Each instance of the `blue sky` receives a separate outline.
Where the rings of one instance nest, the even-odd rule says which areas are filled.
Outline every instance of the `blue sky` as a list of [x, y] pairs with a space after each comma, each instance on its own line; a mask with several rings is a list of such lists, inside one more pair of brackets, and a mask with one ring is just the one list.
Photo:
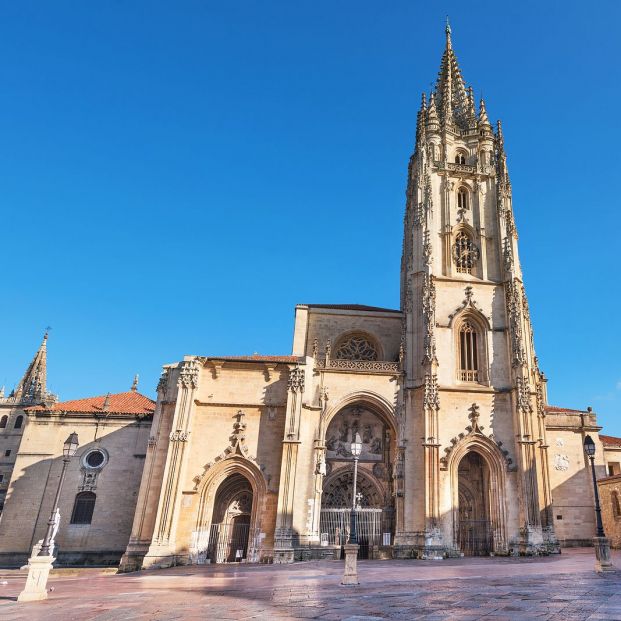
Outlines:
[[435, 81], [444, 42], [444, 15], [450, 14], [456, 52], [466, 80], [485, 97], [491, 119], [502, 118], [512, 180], [521, 254], [541, 365], [549, 378], [550, 403], [580, 408], [592, 405], [609, 433], [621, 435], [621, 388], [620, 337], [614, 320], [621, 305], [617, 276], [620, 149], [618, 44], [621, 4], [617, 2], [299, 2], [78, 2], [18, 2], [0, 4], [0, 164], [3, 298], [0, 307], [0, 382], [10, 388], [19, 378], [50, 324], [49, 386], [64, 399], [129, 389], [134, 372], [140, 373], [142, 390], [152, 396], [161, 365], [189, 354], [290, 353], [295, 303], [360, 303], [396, 308], [399, 303], [399, 269], [407, 162], [412, 150], [419, 96]]

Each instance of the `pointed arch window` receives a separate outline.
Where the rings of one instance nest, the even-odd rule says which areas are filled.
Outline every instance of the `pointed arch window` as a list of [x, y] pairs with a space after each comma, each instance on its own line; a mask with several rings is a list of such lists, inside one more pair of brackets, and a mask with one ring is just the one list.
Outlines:
[[475, 382], [479, 381], [478, 335], [477, 331], [471, 322], [466, 320], [461, 326], [459, 332], [459, 379], [462, 381]]
[[2, 429], [6, 428], [8, 420], [8, 416], [6, 415], [5, 415], [0, 418], [0, 428]]
[[21, 429], [23, 424], [23, 417], [24, 416], [20, 415], [16, 418], [14, 425], [14, 429]]
[[89, 491], [84, 492], [81, 492], [76, 495], [73, 509], [70, 524], [91, 524], [96, 498], [96, 494]]
[[468, 233], [461, 231], [455, 236], [455, 242], [453, 246], [453, 256], [458, 273], [463, 273], [472, 274], [472, 270], [476, 263], [479, 257], [479, 250], [472, 240]]
[[455, 163], [459, 165], [465, 165], [466, 163], [466, 154], [461, 151], [456, 153], [455, 158]]
[[468, 191], [462, 187], [458, 189], [457, 196], [457, 204], [458, 210], [466, 210], [469, 208], [468, 203]]

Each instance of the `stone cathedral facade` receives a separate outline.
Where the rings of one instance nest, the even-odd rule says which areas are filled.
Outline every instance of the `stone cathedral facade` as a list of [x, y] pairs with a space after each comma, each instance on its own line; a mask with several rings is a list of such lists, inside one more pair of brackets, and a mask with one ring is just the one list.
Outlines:
[[[349, 534], [350, 513], [355, 505], [361, 556], [375, 558], [437, 558], [459, 555], [556, 553], [562, 545], [589, 544], [594, 532], [593, 492], [582, 442], [588, 433], [596, 440], [598, 475], [621, 473], [621, 439], [601, 436], [594, 412], [548, 405], [545, 377], [539, 367], [519, 257], [512, 191], [501, 124], [491, 125], [484, 102], [475, 105], [472, 89], [465, 86], [448, 30], [436, 88], [421, 100], [413, 155], [408, 166], [399, 310], [357, 305], [298, 304], [291, 356], [189, 356], [163, 368], [155, 404], [135, 391], [59, 404], [45, 389], [46, 340], [15, 394], [0, 397], [0, 437], [6, 457], [0, 464], [0, 501], [7, 500], [0, 522], [0, 562], [24, 558], [41, 535], [60, 465], [59, 452], [65, 432], [78, 426], [82, 445], [69, 470], [61, 501], [61, 526], [58, 539], [60, 553], [85, 562], [120, 562], [121, 570], [210, 562], [288, 562], [311, 558], [338, 558]], [[350, 446], [358, 435], [363, 448], [356, 463]], [[357, 462], [357, 486], [352, 485]]]
[[[164, 367], [131, 538], [120, 567], [127, 570], [185, 562], [268, 561], [289, 562], [297, 559], [338, 556], [349, 531], [349, 512], [355, 500], [363, 556], [436, 558], [462, 554], [535, 554], [559, 552], [559, 545], [588, 541], [593, 533], [593, 505], [582, 442], [587, 432], [598, 438], [594, 413], [548, 406], [545, 378], [538, 364], [520, 263], [506, 151], [500, 122], [493, 128], [483, 101], [476, 107], [472, 89], [465, 86], [448, 29], [437, 85], [429, 97], [423, 95], [408, 173], [399, 310], [353, 305], [297, 305], [292, 356], [191, 357]], [[349, 447], [357, 433], [362, 440], [357, 489], [353, 489], [354, 461]], [[599, 442], [598, 465], [605, 464], [603, 446]]]

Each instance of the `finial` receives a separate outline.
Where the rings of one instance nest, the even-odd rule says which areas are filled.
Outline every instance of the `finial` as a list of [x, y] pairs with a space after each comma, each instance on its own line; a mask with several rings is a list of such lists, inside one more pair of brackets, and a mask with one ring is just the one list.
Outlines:
[[47, 326], [45, 330], [45, 332], [43, 338], [43, 342], [47, 341], [49, 334], [49, 332], [52, 328], [49, 326]]
[[446, 28], [445, 26], [446, 42], [447, 48], [451, 48], [452, 43], [451, 42], [451, 35], [452, 31], [450, 26], [448, 14], [446, 17]]
[[137, 373], [134, 377], [131, 389], [132, 392], [136, 392], [138, 388], [139, 375]]

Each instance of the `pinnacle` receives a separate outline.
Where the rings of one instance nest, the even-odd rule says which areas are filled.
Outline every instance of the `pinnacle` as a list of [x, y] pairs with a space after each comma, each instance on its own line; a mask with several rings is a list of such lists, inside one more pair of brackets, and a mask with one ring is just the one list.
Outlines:
[[479, 108], [479, 115], [478, 119], [479, 125], [484, 126], [491, 128], [491, 124], [487, 113], [485, 103], [481, 97]]

